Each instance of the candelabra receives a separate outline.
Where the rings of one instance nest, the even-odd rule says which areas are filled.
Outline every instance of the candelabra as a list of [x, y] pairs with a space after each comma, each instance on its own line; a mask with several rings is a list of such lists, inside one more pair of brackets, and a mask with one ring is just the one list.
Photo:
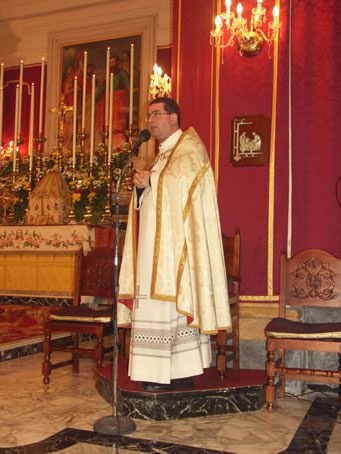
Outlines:
[[[73, 198], [73, 192], [71, 195], [71, 200], [70, 209], [69, 213], [68, 218], [70, 224], [74, 224], [75, 222], [75, 206]], [[75, 186], [76, 174], [75, 164], [73, 164], [72, 169], [72, 188], [76, 187]]]
[[162, 75], [162, 68], [155, 64], [153, 68], [154, 73], [151, 76], [149, 91], [149, 100], [152, 100], [158, 97], [170, 97], [172, 88], [172, 81], [170, 77], [166, 74]]
[[215, 17], [215, 29], [210, 32], [210, 38], [211, 44], [218, 48], [225, 48], [229, 46], [233, 46], [236, 41], [241, 56], [251, 57], [258, 54], [266, 41], [270, 46], [277, 36], [281, 26], [279, 19], [279, 8], [275, 5], [273, 9], [273, 21], [269, 24], [267, 35], [263, 30], [263, 26], [266, 21], [266, 8], [262, 6], [263, 0], [257, 0], [257, 6], [252, 9], [249, 28], [247, 24], [248, 20], [242, 16], [243, 8], [240, 2], [237, 6], [237, 16], [231, 10], [231, 0], [225, 0], [226, 11]]

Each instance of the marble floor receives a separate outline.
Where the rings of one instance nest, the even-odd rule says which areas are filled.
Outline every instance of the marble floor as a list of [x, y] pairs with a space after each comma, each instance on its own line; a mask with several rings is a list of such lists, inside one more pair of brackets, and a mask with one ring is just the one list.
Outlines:
[[[246, 454], [294, 453], [341, 454], [341, 413], [338, 407], [336, 394], [323, 395], [315, 393], [308, 394], [301, 398], [288, 397], [279, 401], [277, 411], [273, 414], [269, 414], [263, 409], [252, 412], [218, 416], [201, 417], [171, 421], [156, 421], [136, 420], [137, 430], [128, 436], [105, 436], [94, 433], [93, 425], [99, 418], [112, 414], [112, 408], [95, 390], [93, 378], [93, 361], [81, 359], [79, 376], [73, 375], [69, 366], [52, 371], [50, 385], [43, 385], [41, 373], [42, 353], [36, 354], [0, 363], [0, 453], [14, 453], [37, 454], [50, 452], [103, 454], [110, 453], [155, 453], [193, 454], [233, 453]], [[62, 357], [64, 353], [54, 353]]]

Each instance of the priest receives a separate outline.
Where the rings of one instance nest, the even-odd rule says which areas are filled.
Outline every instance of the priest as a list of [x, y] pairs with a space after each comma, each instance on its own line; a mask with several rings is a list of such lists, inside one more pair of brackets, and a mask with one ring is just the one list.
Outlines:
[[201, 140], [193, 128], [184, 131], [180, 129], [181, 116], [178, 104], [171, 98], [157, 98], [149, 104], [148, 121], [151, 134], [159, 144], [159, 150], [154, 162], [148, 170], [136, 170], [133, 179], [135, 189], [130, 208], [125, 242], [119, 280], [119, 299], [133, 298], [132, 324], [129, 374], [132, 380], [140, 381], [143, 388], [151, 391], [188, 388], [192, 386], [191, 377], [202, 374], [204, 369], [210, 366], [211, 360], [210, 334], [215, 334], [219, 330], [231, 331], [231, 323], [226, 276], [214, 177], [208, 156]]

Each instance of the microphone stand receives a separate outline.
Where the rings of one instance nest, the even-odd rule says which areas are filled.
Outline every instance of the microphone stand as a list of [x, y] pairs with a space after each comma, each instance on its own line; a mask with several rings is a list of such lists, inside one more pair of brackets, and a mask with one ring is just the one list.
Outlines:
[[117, 392], [118, 364], [118, 334], [117, 317], [118, 297], [119, 255], [118, 250], [119, 228], [119, 192], [130, 164], [137, 151], [136, 152], [132, 152], [124, 166], [116, 184], [114, 195], [115, 202], [114, 219], [115, 232], [114, 247], [114, 290], [113, 313], [113, 345], [114, 349], [113, 360], [113, 367], [112, 371], [113, 375], [113, 415], [102, 417], [94, 424], [94, 431], [106, 435], [117, 435], [130, 434], [136, 430], [136, 426], [134, 422], [130, 417], [118, 414], [117, 403], [118, 405]]

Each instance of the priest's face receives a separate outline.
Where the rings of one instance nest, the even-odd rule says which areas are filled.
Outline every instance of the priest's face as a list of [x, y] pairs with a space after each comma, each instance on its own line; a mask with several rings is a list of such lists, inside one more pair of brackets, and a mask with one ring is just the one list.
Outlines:
[[163, 103], [156, 103], [149, 106], [148, 113], [148, 126], [152, 136], [161, 143], [163, 142], [178, 129], [178, 120], [176, 114], [168, 114], [165, 109]]

